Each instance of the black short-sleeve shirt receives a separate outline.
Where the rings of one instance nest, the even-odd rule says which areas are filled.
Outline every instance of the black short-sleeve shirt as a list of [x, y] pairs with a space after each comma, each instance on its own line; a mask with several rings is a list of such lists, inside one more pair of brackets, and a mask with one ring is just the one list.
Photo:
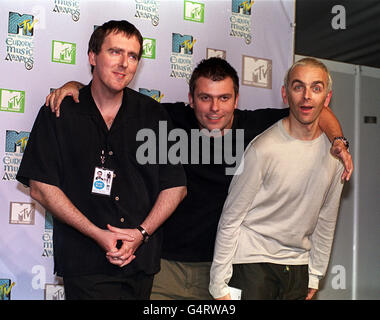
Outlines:
[[[228, 193], [228, 189], [233, 176], [226, 174], [226, 168], [236, 166], [226, 163], [224, 157], [221, 164], [211, 158], [209, 164], [183, 163], [187, 178], [187, 195], [164, 225], [164, 236], [162, 257], [169, 260], [188, 262], [212, 262], [218, 222]], [[244, 129], [244, 150], [250, 141], [280, 119], [289, 115], [289, 109], [268, 109], [252, 110], [235, 110], [232, 131], [233, 137], [231, 141], [235, 142], [236, 129]], [[190, 135], [191, 130], [199, 127], [193, 109], [182, 103], [163, 104], [171, 117], [175, 127], [184, 129]], [[212, 138], [210, 146], [212, 152], [214, 147]], [[189, 154], [191, 154], [191, 146], [189, 142]], [[232, 145], [233, 151], [236, 145]]]
[[[158, 138], [159, 132], [159, 121], [165, 121], [169, 131], [172, 126], [170, 119], [162, 106], [152, 99], [128, 88], [124, 90], [122, 104], [109, 131], [94, 102], [89, 85], [80, 90], [80, 106], [70, 98], [64, 99], [61, 106], [61, 116], [57, 119], [49, 108], [42, 106], [35, 121], [16, 179], [27, 186], [31, 179], [59, 187], [79, 210], [92, 222], [99, 227], [105, 229], [107, 224], [122, 228], [134, 228], [144, 220], [153, 206], [160, 191], [174, 187], [186, 185], [186, 178], [182, 165], [160, 164], [140, 164], [136, 158], [136, 151], [143, 142], [136, 141], [137, 134], [140, 129], [149, 130]], [[57, 274], [66, 276], [117, 271], [121, 269], [111, 264], [106, 260], [104, 251], [93, 240], [54, 218], [54, 248], [55, 270]], [[151, 274], [158, 272], [162, 236], [159, 229], [151, 238], [149, 242], [140, 246], [136, 253], [136, 259], [124, 268], [127, 273], [142, 271]], [[110, 196], [96, 195], [91, 192], [94, 173], [96, 166], [114, 170], [114, 177]], [[102, 166], [101, 159], [102, 153], [105, 158]]]

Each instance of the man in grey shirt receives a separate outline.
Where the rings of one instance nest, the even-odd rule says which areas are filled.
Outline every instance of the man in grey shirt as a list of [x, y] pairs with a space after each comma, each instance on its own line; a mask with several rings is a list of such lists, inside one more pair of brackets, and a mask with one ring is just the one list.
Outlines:
[[245, 151], [240, 174], [235, 175], [231, 183], [218, 228], [213, 262], [211, 267], [210, 292], [215, 299], [230, 299], [230, 286], [242, 289], [242, 299], [311, 299], [317, 290], [319, 281], [325, 274], [329, 260], [343, 184], [340, 178], [344, 168], [339, 161], [330, 154], [330, 142], [318, 125], [319, 116], [322, 109], [329, 104], [331, 97], [331, 77], [326, 67], [316, 59], [306, 58], [294, 64], [286, 75], [282, 92], [283, 101], [290, 106], [290, 116], [279, 121], [251, 142]]

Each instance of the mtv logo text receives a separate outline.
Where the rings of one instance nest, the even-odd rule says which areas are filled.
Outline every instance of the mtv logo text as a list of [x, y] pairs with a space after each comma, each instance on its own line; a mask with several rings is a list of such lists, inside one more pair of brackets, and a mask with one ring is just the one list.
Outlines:
[[190, 55], [194, 54], [193, 53], [193, 47], [196, 41], [195, 38], [193, 41], [193, 37], [189, 35], [182, 35], [177, 33], [173, 33], [172, 36], [172, 52], [175, 53], [180, 53]]
[[11, 279], [0, 279], [0, 301], [3, 300], [11, 300], [11, 289], [15, 286], [15, 282], [12, 282]]
[[190, 21], [203, 23], [204, 21], [204, 9], [205, 5], [203, 3], [199, 3], [191, 1], [187, 1], [185, 0], [184, 3], [184, 20]]
[[250, 44], [252, 42], [251, 27], [251, 16], [252, 6], [255, 1], [249, 0], [245, 1], [241, 0], [232, 0], [231, 17], [230, 16], [231, 28], [230, 35], [236, 37], [244, 39], [246, 44]]
[[172, 52], [170, 57], [171, 67], [171, 72], [170, 77], [179, 78], [185, 78], [189, 81], [192, 71], [192, 60], [194, 48], [194, 45], [196, 41], [191, 35], [183, 35], [176, 33], [172, 33]]
[[69, 64], [75, 64], [76, 62], [76, 44], [74, 43], [65, 42], [53, 40], [52, 47], [52, 62], [62, 63]]
[[244, 85], [258, 87], [263, 88], [272, 89], [272, 60], [263, 58], [259, 58], [247, 56], [243, 56], [243, 69], [242, 84]]
[[25, 100], [25, 91], [12, 90], [8, 89], [1, 89], [0, 87], [0, 110], [3, 111], [22, 113], [24, 112]]
[[2, 160], [3, 162], [3, 167], [4, 173], [1, 180], [15, 180], [16, 175], [17, 173], [22, 159], [23, 153], [26, 147], [30, 132], [25, 132], [23, 131], [19, 132], [12, 130], [6, 130], [5, 153]]
[[251, 8], [254, 2], [255, 1], [249, 0], [232, 0], [232, 12], [247, 15], [251, 15]]
[[155, 59], [156, 55], [156, 40], [151, 38], [143, 38], [143, 58]]
[[45, 300], [65, 300], [65, 294], [63, 285], [55, 284], [45, 284]]
[[207, 48], [206, 51], [206, 57], [207, 59], [213, 57], [221, 58], [222, 59], [226, 59], [226, 52], [225, 50], [217, 49]]
[[26, 70], [32, 70], [34, 62], [33, 51], [34, 47], [33, 38], [35, 26], [38, 21], [33, 15], [29, 14], [20, 14], [16, 12], [9, 12], [8, 27], [8, 33], [7, 37], [5, 41], [6, 45], [6, 51], [7, 53], [5, 59], [6, 61], [17, 62], [24, 62]]
[[21, 35], [30, 37], [33, 36], [34, 27], [35, 23], [39, 20], [34, 20], [34, 16], [27, 14], [22, 14], [22, 15], [15, 12], [9, 12], [8, 33], [9, 34]]
[[6, 130], [6, 140], [5, 151], [11, 153], [23, 153], [26, 147], [27, 143], [30, 133], [28, 132], [23, 131], [19, 132], [12, 130]]
[[17, 202], [11, 202], [10, 205], [10, 216], [9, 223], [12, 224], [19, 224], [34, 225], [35, 219], [35, 204], [33, 203]]

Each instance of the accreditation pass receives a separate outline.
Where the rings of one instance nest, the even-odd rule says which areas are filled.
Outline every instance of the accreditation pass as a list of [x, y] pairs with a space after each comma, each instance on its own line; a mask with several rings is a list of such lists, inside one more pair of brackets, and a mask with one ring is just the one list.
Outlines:
[[114, 173], [113, 170], [108, 169], [100, 167], [95, 167], [92, 185], [92, 193], [97, 194], [103, 195], [110, 196], [111, 192], [112, 185]]

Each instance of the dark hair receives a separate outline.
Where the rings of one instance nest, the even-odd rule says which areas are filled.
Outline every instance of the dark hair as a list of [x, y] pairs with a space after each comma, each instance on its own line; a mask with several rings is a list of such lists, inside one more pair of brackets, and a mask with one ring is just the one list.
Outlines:
[[[105, 38], [112, 32], [118, 33], [120, 32], [125, 34], [129, 38], [135, 36], [140, 44], [140, 49], [138, 57], [138, 60], [140, 60], [143, 52], [143, 38], [141, 34], [137, 28], [132, 24], [125, 20], [115, 21], [117, 20], [111, 20], [96, 28], [92, 34], [89, 42], [88, 49], [88, 53], [91, 51], [98, 55], [100, 51]], [[92, 65], [91, 72], [93, 69]]]
[[219, 81], [223, 80], [229, 76], [233, 81], [235, 96], [235, 98], [238, 94], [239, 90], [239, 78], [237, 73], [235, 69], [225, 60], [221, 58], [215, 57], [211, 57], [213, 58], [203, 59], [193, 71], [192, 75], [189, 82], [189, 88], [191, 96], [194, 98], [194, 94], [197, 78], [204, 77], [210, 79], [214, 81]]

